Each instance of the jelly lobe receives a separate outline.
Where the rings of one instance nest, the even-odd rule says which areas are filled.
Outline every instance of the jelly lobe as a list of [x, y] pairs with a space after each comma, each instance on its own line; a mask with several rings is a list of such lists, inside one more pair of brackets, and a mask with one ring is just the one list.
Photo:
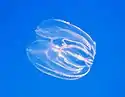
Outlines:
[[[66, 43], [60, 47], [57, 45], [53, 44], [53, 41], [50, 42], [50, 40], [38, 40], [34, 42], [33, 42], [31, 46], [27, 49], [27, 53], [29, 57], [29, 58], [36, 68], [45, 73], [59, 78], [66, 79], [71, 79], [69, 80], [77, 79], [83, 76], [89, 72], [91, 65], [90, 67], [91, 63], [92, 62], [88, 62], [87, 57], [85, 59], [82, 55], [81, 57], [80, 54], [82, 51], [83, 53], [85, 52], [79, 49], [82, 49], [74, 45], [67, 45]], [[56, 40], [58, 40], [57, 38]], [[75, 51], [77, 52], [74, 52]]]
[[86, 52], [90, 54], [94, 57], [95, 55], [96, 50], [94, 49], [96, 49], [96, 45], [95, 43], [88, 34], [79, 28], [74, 25], [71, 24], [62, 20], [56, 19], [51, 19], [43, 21], [40, 25], [38, 25], [36, 30], [35, 30], [37, 35], [39, 38], [40, 39], [45, 38], [55, 40], [53, 39], [57, 40], [56, 39], [60, 40], [59, 39], [63, 41], [61, 42], [64, 42], [80, 46], [85, 50], [86, 50]]

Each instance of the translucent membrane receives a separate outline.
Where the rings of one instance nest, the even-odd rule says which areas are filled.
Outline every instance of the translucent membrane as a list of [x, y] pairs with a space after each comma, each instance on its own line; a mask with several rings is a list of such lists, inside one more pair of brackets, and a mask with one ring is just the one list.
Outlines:
[[26, 49], [29, 60], [33, 63], [36, 68], [42, 72], [55, 77], [63, 79], [72, 80], [78, 79], [86, 75], [90, 70], [93, 63], [94, 58], [96, 51], [96, 45], [95, 43], [88, 34], [76, 26], [71, 24], [68, 22], [62, 20], [56, 19], [51, 19], [43, 21], [40, 25], [38, 25], [36, 30], [35, 30], [37, 38], [36, 41], [35, 41]]

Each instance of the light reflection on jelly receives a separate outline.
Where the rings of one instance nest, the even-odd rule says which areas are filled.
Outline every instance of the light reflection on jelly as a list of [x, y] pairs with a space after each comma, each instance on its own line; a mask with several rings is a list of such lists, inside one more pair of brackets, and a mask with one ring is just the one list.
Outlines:
[[69, 80], [73, 80], [78, 79], [86, 75], [90, 70], [93, 63], [96, 52], [96, 44], [89, 35], [78, 27], [65, 21], [58, 19], [50, 19], [44, 21], [39, 25], [38, 25], [36, 30], [35, 30], [37, 38], [31, 45], [26, 48], [28, 58], [37, 69], [44, 73], [52, 76], [58, 78]]

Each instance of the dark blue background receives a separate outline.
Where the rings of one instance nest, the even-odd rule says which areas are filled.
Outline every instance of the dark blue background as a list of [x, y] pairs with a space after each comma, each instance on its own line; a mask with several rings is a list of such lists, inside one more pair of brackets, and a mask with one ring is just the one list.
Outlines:
[[[125, 2], [120, 0], [61, 0], [16, 0], [9, 0], [11, 1], [4, 0], [0, 2], [0, 97], [125, 97], [125, 37]], [[95, 40], [97, 44], [97, 54], [92, 68], [88, 75], [79, 80], [73, 81], [67, 81], [58, 79], [51, 77], [39, 72], [29, 61], [26, 54], [25, 50], [28, 44], [35, 40], [35, 35], [34, 31], [36, 27], [41, 21], [50, 18], [56, 18], [68, 21], [78, 26], [88, 33]]]

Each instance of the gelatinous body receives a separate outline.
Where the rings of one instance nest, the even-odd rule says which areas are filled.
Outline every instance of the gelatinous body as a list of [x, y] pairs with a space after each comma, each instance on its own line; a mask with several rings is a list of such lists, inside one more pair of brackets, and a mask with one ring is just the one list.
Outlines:
[[55, 77], [63, 79], [72, 80], [78, 79], [86, 75], [90, 70], [93, 63], [94, 58], [96, 53], [96, 45], [95, 43], [88, 34], [76, 26], [71, 24], [68, 22], [62, 20], [56, 19], [51, 19], [43, 21], [40, 25], [38, 25], [36, 30], [35, 30], [37, 38], [26, 50], [27, 50], [27, 54], [29, 59], [34, 65], [34, 66], [42, 72]]

